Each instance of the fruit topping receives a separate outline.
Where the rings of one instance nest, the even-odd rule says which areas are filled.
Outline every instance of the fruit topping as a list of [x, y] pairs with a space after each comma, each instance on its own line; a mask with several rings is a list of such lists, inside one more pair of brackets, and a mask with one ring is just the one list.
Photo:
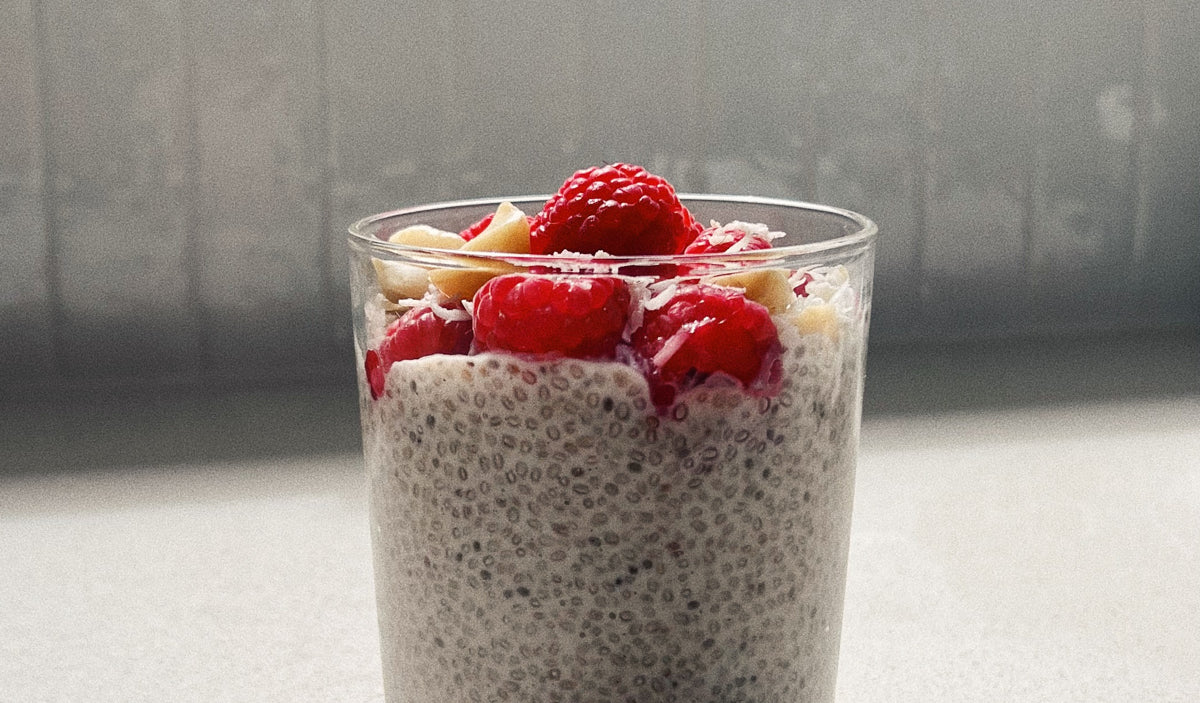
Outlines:
[[386, 372], [383, 367], [383, 363], [380, 355], [377, 350], [372, 349], [367, 351], [365, 357], [365, 367], [366, 375], [372, 398], [377, 399], [383, 395], [386, 379]]
[[715, 223], [701, 232], [684, 250], [683, 254], [708, 254], [744, 251], [763, 250], [772, 248], [770, 234], [765, 226], [738, 222], [732, 222], [722, 226]]
[[468, 354], [472, 338], [472, 327], [468, 313], [461, 309], [448, 309], [430, 305], [423, 305], [410, 310], [389, 325], [377, 350], [367, 351], [365, 358], [365, 367], [373, 398], [378, 398], [382, 394], [387, 371], [394, 362], [415, 359], [435, 354]]
[[485, 283], [475, 295], [473, 304], [475, 351], [496, 351], [581, 358], [613, 358], [629, 319], [631, 296], [627, 283], [618, 277], [590, 276], [512, 274], [494, 278]]
[[[807, 335], [820, 334], [837, 341], [843, 316], [855, 306], [845, 267], [817, 267], [806, 270], [765, 268], [774, 257], [772, 240], [782, 235], [763, 225], [738, 221], [701, 227], [666, 180], [635, 165], [619, 163], [577, 171], [532, 218], [507, 201], [457, 234], [422, 225], [408, 227], [389, 236], [390, 242], [443, 251], [426, 253], [420, 264], [372, 259], [382, 294], [376, 332], [383, 340], [365, 354], [365, 371], [373, 398], [383, 393], [388, 370], [394, 362], [436, 354], [475, 354], [493, 351], [542, 357], [616, 360], [637, 365], [647, 378], [653, 402], [661, 411], [673, 405], [681, 394], [701, 384], [736, 386], [755, 396], [777, 393], [782, 375], [782, 347], [773, 317]], [[662, 263], [641, 261], [621, 268], [622, 276], [607, 275], [613, 268], [584, 276], [585, 262], [574, 263], [571, 254], [620, 256], [697, 255], [694, 261]], [[520, 255], [561, 255], [572, 273], [547, 273], [537, 260], [524, 267]]]
[[567, 252], [586, 254], [604, 253], [621, 256], [642, 255], [667, 255], [680, 253], [703, 230], [679, 200], [673, 187], [664, 179], [638, 166], [619, 163], [577, 171], [550, 199], [535, 218], [531, 236], [531, 251], [536, 254]]
[[645, 311], [643, 325], [633, 334], [632, 341], [635, 352], [645, 365], [653, 401], [661, 408], [670, 406], [680, 393], [703, 383], [711, 377], [723, 375], [735, 379], [746, 391], [771, 394], [779, 383], [781, 349], [776, 328], [766, 307], [749, 299], [737, 289], [703, 284], [679, 285], [665, 304]]

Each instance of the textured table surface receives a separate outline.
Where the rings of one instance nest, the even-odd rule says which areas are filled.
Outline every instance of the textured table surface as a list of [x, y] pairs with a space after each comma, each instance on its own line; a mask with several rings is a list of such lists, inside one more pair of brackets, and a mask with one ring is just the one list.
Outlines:
[[[1095, 400], [1033, 406], [869, 414], [864, 424], [851, 549], [838, 701], [1197, 701], [1200, 692], [1200, 394]], [[312, 441], [294, 453], [201, 451], [232, 436], [215, 421], [198, 440], [186, 414], [170, 418], [141, 406], [119, 413], [116, 405], [94, 412], [91, 434], [65, 437], [69, 419], [1, 455], [11, 462], [62, 442], [89, 454], [89, 466], [0, 471], [0, 701], [381, 701], [364, 479], [353, 445]], [[315, 432], [321, 425], [313, 398], [289, 397], [296, 431]], [[279, 400], [245, 398], [225, 405], [225, 417], [253, 418], [256, 408]], [[140, 444], [117, 430], [131, 422], [145, 431]], [[153, 442], [180, 443], [189, 436], [196, 446], [150, 447]], [[61, 448], [44, 461], [64, 462], [72, 453]], [[125, 417], [100, 431], [102, 417]], [[259, 432], [282, 432], [282, 424], [259, 426]], [[196, 407], [195, 416], [212, 418], [211, 409]], [[138, 451], [119, 451], [130, 440]]]

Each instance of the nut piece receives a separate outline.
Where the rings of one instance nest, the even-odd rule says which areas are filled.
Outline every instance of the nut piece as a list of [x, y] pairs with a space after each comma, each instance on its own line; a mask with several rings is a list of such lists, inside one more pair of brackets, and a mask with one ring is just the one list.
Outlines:
[[788, 271], [781, 269], [765, 269], [763, 270], [753, 270], [713, 277], [708, 281], [718, 285], [742, 289], [747, 298], [764, 305], [772, 315], [783, 313], [796, 297], [789, 281]]
[[461, 268], [440, 268], [429, 271], [428, 280], [444, 295], [451, 298], [465, 300], [470, 300], [478, 290], [490, 279], [497, 276], [518, 271], [520, 268], [500, 262], [488, 262], [487, 267]]
[[478, 235], [461, 247], [463, 251], [530, 254], [530, 230], [528, 220], [522, 211], [506, 201], [501, 203], [488, 226]]
[[437, 229], [427, 225], [414, 225], [402, 229], [389, 236], [388, 242], [411, 246], [444, 249], [460, 249], [467, 243], [459, 234]]
[[[528, 220], [523, 212], [508, 202], [502, 202], [485, 230], [461, 247], [463, 252], [522, 254], [530, 254], [530, 230]], [[490, 278], [504, 274], [519, 271], [519, 267], [499, 261], [484, 262], [468, 261], [469, 268], [438, 268], [430, 271], [428, 277], [437, 289], [447, 296], [464, 300], [472, 298], [475, 292]]]
[[791, 317], [793, 322], [802, 335], [815, 334], [822, 334], [835, 341], [839, 340], [840, 330], [840, 325], [837, 313], [833, 305], [822, 303], [805, 307]]
[[372, 261], [381, 291], [386, 298], [393, 303], [406, 299], [418, 299], [424, 296], [429, 286], [429, 277], [426, 270], [420, 267], [404, 263], [373, 258]]

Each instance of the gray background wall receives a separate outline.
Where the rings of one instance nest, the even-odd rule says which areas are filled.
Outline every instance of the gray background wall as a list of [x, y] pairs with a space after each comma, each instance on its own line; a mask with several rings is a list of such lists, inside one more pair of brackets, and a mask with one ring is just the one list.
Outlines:
[[873, 344], [1200, 327], [1200, 4], [1190, 0], [1027, 0], [1006, 3], [922, 1], [586, 3], [585, 7], [518, 0], [497, 3], [264, 0], [0, 0], [0, 395], [107, 380], [210, 382], [337, 376], [350, 368], [343, 226], [364, 214], [429, 200], [552, 190], [575, 168], [603, 161], [636, 161], [672, 179], [681, 190], [753, 193], [822, 201], [861, 210], [882, 224]]

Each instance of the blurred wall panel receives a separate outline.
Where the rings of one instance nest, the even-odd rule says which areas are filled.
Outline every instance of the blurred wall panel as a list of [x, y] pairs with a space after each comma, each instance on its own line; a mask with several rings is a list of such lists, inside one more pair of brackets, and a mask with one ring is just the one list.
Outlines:
[[326, 241], [329, 236], [323, 19], [319, 3], [302, 0], [211, 0], [188, 4], [184, 20], [185, 45], [192, 77], [191, 118], [194, 122], [192, 216], [199, 304], [203, 321], [202, 360], [211, 367], [256, 373], [279, 366], [284, 357], [289, 364], [316, 364], [333, 358], [330, 295], [332, 284]]
[[179, 7], [174, 1], [82, 3], [65, 0], [40, 1], [43, 35], [36, 38], [44, 57], [43, 95], [48, 181], [48, 219], [58, 251], [56, 274], [63, 307], [57, 355], [68, 377], [100, 374], [141, 375], [184, 372], [194, 367], [197, 333], [185, 254], [189, 234], [182, 190], [187, 174], [187, 118], [179, 27]]
[[1134, 264], [1132, 324], [1143, 326], [1196, 324], [1200, 317], [1200, 4], [1192, 0], [1154, 0], [1143, 4], [1145, 19], [1143, 40], [1145, 84], [1134, 96], [1134, 117], [1144, 140], [1139, 146], [1138, 177], [1142, 198], [1135, 230]]
[[[688, 190], [695, 157], [697, 49], [693, 9], [610, 0], [598, 3], [549, 5], [532, 0], [485, 4], [456, 1], [388, 7], [357, 0], [339, 0], [329, 9], [329, 80], [333, 161], [333, 221], [339, 229], [362, 215], [434, 200], [550, 192], [577, 168], [606, 161], [638, 161], [676, 180], [681, 190]], [[345, 280], [345, 255], [338, 234], [331, 255], [337, 281]], [[344, 326], [338, 338], [349, 339]]]
[[831, 203], [869, 213], [886, 233], [880, 244], [878, 273], [886, 304], [876, 307], [875, 332], [887, 337], [907, 328], [918, 311], [914, 270], [919, 256], [916, 198], [919, 98], [924, 70], [922, 35], [925, 19], [876, 0], [834, 4], [774, 2], [746, 4], [692, 3], [690, 13], [678, 23], [695, 26], [689, 45], [699, 65], [681, 67], [676, 80], [695, 82], [693, 115], [680, 114], [676, 152], [690, 163], [673, 175], [689, 189], [795, 198]]
[[689, 191], [719, 191], [816, 200], [859, 210], [881, 223], [872, 339], [901, 342], [1200, 326], [1200, 6], [1189, 0], [960, 3], [932, 0], [896, 5], [882, 0], [640, 3], [627, 0], [558, 5], [529, 0], [389, 4], [363, 0], [252, 0], [114, 0], [99, 5], [52, 0], [0, 0], [0, 279], [0, 380], [4, 386], [89, 377], [214, 379], [350, 369], [345, 227], [359, 216], [425, 201], [553, 190], [575, 168], [607, 161], [638, 161]]
[[337, 284], [332, 302], [342, 317], [334, 322], [337, 338], [347, 350], [350, 338], [350, 306], [345, 228], [354, 220], [370, 214], [444, 197], [442, 162], [451, 157], [455, 146], [440, 129], [456, 112], [454, 60], [457, 49], [454, 39], [452, 3], [406, 3], [393, 5], [365, 0], [336, 0], [328, 5], [326, 31], [331, 180], [327, 185], [331, 190], [328, 262]]
[[50, 376], [55, 368], [54, 361], [52, 285], [47, 275], [52, 257], [44, 216], [44, 196], [43, 192], [44, 158], [40, 129], [36, 34], [33, 7], [29, 0], [0, 0], [0, 57], [0, 132], [0, 380]]
[[1027, 266], [1033, 228], [1030, 191], [1036, 173], [1035, 143], [1041, 94], [1038, 87], [1043, 67], [1039, 61], [1043, 14], [1040, 4], [1022, 2], [981, 4], [929, 3], [931, 80], [922, 92], [925, 161], [923, 170], [924, 258], [921, 278], [924, 319], [917, 327], [925, 334], [952, 338], [978, 335], [987, 330], [1021, 330], [1028, 321]]
[[[874, 306], [872, 335], [877, 339], [894, 338], [912, 327], [919, 311], [920, 268], [923, 256], [918, 195], [922, 160], [921, 129], [925, 90], [932, 70], [927, 39], [931, 22], [928, 13], [878, 0], [860, 0], [846, 3], [816, 3], [781, 14], [786, 23], [766, 17], [765, 26], [775, 25], [778, 60], [769, 116], [774, 154], [767, 154], [759, 147], [759, 159], [766, 171], [791, 174], [784, 196], [834, 204], [869, 214], [882, 228], [876, 263], [878, 304]], [[742, 151], [753, 152], [750, 140]]]
[[1135, 147], [1142, 127], [1135, 118], [1135, 98], [1141, 74], [1143, 22], [1138, 3], [1106, 0], [1076, 7], [1046, 5], [1040, 54], [1045, 83], [1039, 119], [1037, 154], [1039, 170], [1034, 210], [1035, 248], [1032, 264], [1032, 326], [1045, 330], [1117, 328], [1123, 325], [1129, 300], [1135, 217], [1139, 205], [1135, 168]]
[[[574, 102], [574, 121], [557, 124], [558, 130], [570, 125], [577, 163], [556, 176], [559, 183], [580, 165], [608, 162], [637, 162], [671, 180], [681, 192], [708, 190], [700, 166], [711, 144], [700, 131], [707, 106], [701, 103], [707, 96], [703, 91], [704, 59], [716, 38], [704, 22], [702, 2], [644, 3], [633, 0], [605, 0], [580, 4], [571, 24], [576, 44], [561, 46], [559, 54], [570, 67], [562, 92], [565, 99]], [[543, 191], [558, 188], [552, 177], [539, 189]]]
[[551, 6], [530, 0], [493, 4], [451, 2], [380, 8], [377, 3], [342, 0], [330, 10], [331, 95], [337, 190], [334, 208], [350, 217], [385, 208], [439, 199], [550, 191], [581, 164], [638, 159], [662, 163], [665, 171], [678, 170], [682, 152], [693, 147], [689, 132], [694, 128], [696, 62], [699, 56], [688, 20], [695, 12], [681, 7], [611, 0], [579, 6]]
[[[478, 40], [477, 31], [455, 2], [389, 5], [363, 0], [339, 0], [330, 6], [328, 32], [331, 135], [334, 164], [334, 220], [340, 229], [358, 217], [411, 204], [467, 196], [461, 183], [466, 172], [475, 171], [474, 181], [483, 177], [471, 159], [477, 157], [476, 134], [464, 139], [464, 126], [471, 113], [491, 110], [468, 93], [470, 57], [477, 50], [470, 45]], [[489, 195], [503, 187], [479, 183]], [[493, 177], [502, 182], [512, 172]], [[513, 40], [514, 50], [521, 50], [521, 42]]]
[[454, 145], [443, 160], [442, 187], [449, 197], [475, 197], [547, 192], [554, 187], [546, 175], [570, 167], [579, 159], [582, 108], [578, 99], [579, 16], [585, 11], [581, 6], [521, 0], [494, 6], [482, 6], [464, 2], [449, 3], [455, 37], [447, 42], [454, 47], [446, 67], [454, 72], [453, 87], [443, 88], [435, 106], [443, 112], [442, 131]]
[[[787, 75], [792, 85], [812, 85], [812, 116], [808, 128], [817, 134], [819, 152], [797, 161], [815, 164], [815, 193], [799, 196], [868, 213], [880, 225], [875, 288], [881, 304], [873, 305], [872, 334], [876, 340], [903, 338], [916, 322], [920, 307], [921, 268], [924, 255], [922, 209], [919, 199], [923, 158], [921, 122], [925, 104], [925, 91], [933, 72], [928, 36], [931, 31], [930, 13], [885, 0], [867, 0], [855, 3], [821, 4], [806, 13], [795, 13], [785, 36], [812, 38], [820, 50], [791, 55]], [[806, 26], [813, 17], [826, 20], [815, 27]], [[806, 74], [816, 71], [819, 80], [804, 80]], [[803, 113], [802, 102], [793, 112]]]

